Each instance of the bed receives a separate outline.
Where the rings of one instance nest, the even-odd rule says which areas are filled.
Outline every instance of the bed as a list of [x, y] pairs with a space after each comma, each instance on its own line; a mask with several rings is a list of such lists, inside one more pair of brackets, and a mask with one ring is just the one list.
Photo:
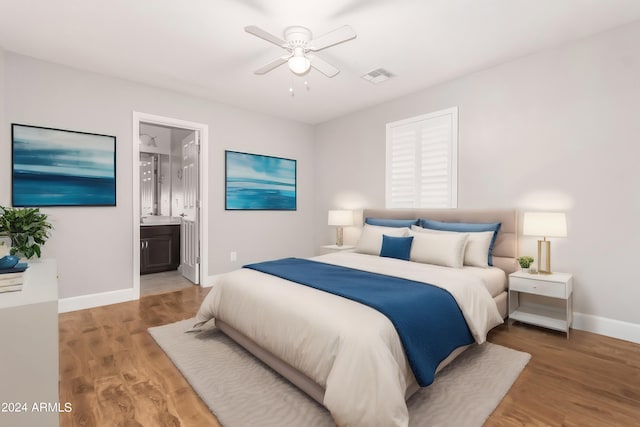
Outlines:
[[[196, 317], [199, 324], [215, 319], [218, 328], [328, 409], [338, 425], [361, 426], [403, 426], [409, 424], [406, 400], [426, 382], [421, 375], [416, 379], [416, 368], [406, 355], [411, 355], [403, 334], [397, 331], [392, 320], [374, 308], [310, 286], [304, 286], [286, 278], [251, 268], [244, 268], [221, 276], [203, 302]], [[366, 233], [383, 233], [388, 236], [398, 234], [414, 239], [414, 249], [421, 241], [451, 241], [463, 234], [477, 236], [481, 234], [442, 231], [426, 233], [419, 227], [389, 227], [364, 224], [356, 252], [336, 253], [314, 257], [304, 266], [321, 264], [330, 269], [349, 268], [375, 275], [392, 276], [404, 281], [426, 282], [453, 295], [474, 342], [483, 343], [490, 329], [501, 323], [507, 312], [506, 276], [516, 268], [516, 212], [512, 210], [381, 210], [364, 210], [362, 217], [379, 220], [418, 220], [425, 217], [432, 221], [457, 224], [500, 224], [493, 238], [492, 267], [463, 266], [459, 268], [401, 259], [367, 252], [364, 241]], [[473, 343], [456, 344], [434, 368], [434, 375]], [[449, 318], [435, 321], [434, 331], [450, 323]]]

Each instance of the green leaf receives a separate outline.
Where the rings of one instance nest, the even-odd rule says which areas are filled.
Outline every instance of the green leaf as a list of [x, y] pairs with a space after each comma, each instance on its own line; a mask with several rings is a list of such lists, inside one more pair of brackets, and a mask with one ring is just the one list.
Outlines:
[[46, 241], [50, 236], [49, 231], [54, 227], [47, 221], [48, 216], [40, 212], [39, 208], [12, 208], [0, 206], [0, 234], [7, 234], [11, 239], [12, 243], [12, 247], [10, 251], [12, 255], [18, 253], [29, 259], [35, 255], [41, 257], [41, 252], [40, 245], [44, 245]]

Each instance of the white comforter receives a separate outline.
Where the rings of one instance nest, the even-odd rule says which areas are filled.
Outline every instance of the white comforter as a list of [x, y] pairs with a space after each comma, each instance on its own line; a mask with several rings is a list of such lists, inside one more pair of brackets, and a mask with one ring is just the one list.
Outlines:
[[[339, 426], [407, 426], [408, 412], [405, 400], [406, 388], [415, 381], [397, 333], [388, 318], [374, 309], [344, 298], [249, 269], [240, 269], [227, 274], [219, 279], [203, 302], [197, 314], [197, 321], [202, 322], [215, 318], [224, 321], [253, 340], [259, 345], [307, 375], [325, 388], [324, 403]], [[484, 342], [488, 331], [503, 321], [492, 298], [479, 278], [460, 270], [354, 253], [335, 253], [312, 258], [319, 261], [430, 283], [448, 290], [457, 301], [477, 343]]]

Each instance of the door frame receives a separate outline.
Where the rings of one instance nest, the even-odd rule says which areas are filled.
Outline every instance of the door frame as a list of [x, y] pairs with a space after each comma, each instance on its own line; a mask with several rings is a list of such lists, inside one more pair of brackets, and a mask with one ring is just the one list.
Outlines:
[[208, 160], [208, 125], [179, 119], [141, 112], [133, 111], [132, 142], [132, 158], [133, 216], [132, 220], [133, 232], [132, 248], [133, 272], [133, 286], [134, 294], [140, 299], [140, 207], [139, 203], [140, 195], [140, 184], [139, 161], [140, 148], [139, 139], [141, 122], [198, 131], [200, 137], [199, 172], [199, 199], [200, 205], [199, 220], [199, 252], [200, 256], [199, 273], [200, 286], [203, 280], [208, 277], [208, 247], [206, 243], [208, 234], [208, 167], [204, 167]]

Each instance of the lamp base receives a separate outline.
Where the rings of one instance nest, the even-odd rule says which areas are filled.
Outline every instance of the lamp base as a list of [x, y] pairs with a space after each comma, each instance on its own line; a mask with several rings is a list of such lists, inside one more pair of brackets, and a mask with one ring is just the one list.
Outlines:
[[[547, 241], [545, 237], [543, 240], [538, 240], [538, 258], [537, 262], [538, 270], [538, 274], [552, 274], [550, 266], [550, 241]], [[543, 269], [541, 264], [542, 254], [542, 249], [543, 245], [545, 248], [544, 250], [546, 254], [546, 262], [545, 269]]]
[[338, 225], [336, 232], [337, 233], [336, 240], [336, 246], [340, 247], [343, 246], [343, 227], [339, 226]]

